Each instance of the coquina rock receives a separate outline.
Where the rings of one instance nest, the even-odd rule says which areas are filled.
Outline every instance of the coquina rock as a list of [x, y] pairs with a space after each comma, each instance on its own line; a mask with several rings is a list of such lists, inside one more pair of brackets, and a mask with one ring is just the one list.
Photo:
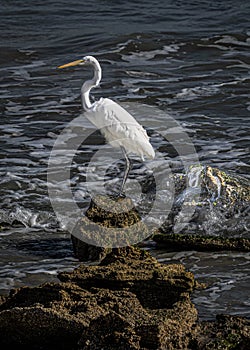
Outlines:
[[49, 283], [33, 288], [25, 287], [12, 291], [9, 297], [4, 300], [0, 307], [0, 342], [3, 347], [12, 346], [18, 347], [23, 346], [30, 349], [99, 349], [176, 349], [177, 343], [179, 348], [187, 348], [188, 340], [188, 335], [197, 319], [197, 312], [190, 300], [190, 293], [194, 289], [195, 283], [193, 275], [181, 265], [163, 265], [159, 263], [146, 252], [133, 248], [121, 248], [107, 255], [100, 265], [92, 266], [81, 265], [71, 273], [67, 272], [59, 274], [60, 283]]
[[71, 236], [75, 256], [81, 261], [101, 261], [114, 247], [129, 246], [142, 241], [150, 235], [148, 228], [142, 221], [142, 219], [133, 202], [130, 198], [111, 198], [110, 196], [98, 195], [91, 200], [89, 207], [86, 212], [76, 226]]
[[12, 290], [9, 296], [1, 299], [0, 310], [0, 345], [3, 350], [10, 347], [17, 348], [33, 349], [88, 350], [139, 350], [162, 349], [175, 350], [234, 349], [247, 350], [250, 340], [250, 328], [249, 321], [240, 317], [226, 316], [218, 316], [216, 321], [199, 323], [196, 309], [190, 300], [191, 292], [200, 285], [194, 280], [193, 275], [180, 264], [162, 265], [148, 253], [140, 249], [127, 247], [114, 250], [105, 257], [100, 264], [91, 266], [81, 265], [72, 272], [63, 272], [58, 275], [61, 283], [47, 283], [33, 288], [27, 287]]
[[250, 251], [249, 223], [249, 211], [250, 191], [249, 180], [230, 175], [218, 169], [207, 166], [192, 166], [188, 174], [172, 174], [173, 179], [175, 199], [170, 212], [164, 224], [155, 230], [151, 231], [143, 221], [140, 208], [136, 207], [130, 198], [120, 198], [112, 199], [107, 196], [100, 195], [92, 200], [88, 209], [83, 217], [79, 222], [73, 235], [72, 239], [75, 256], [82, 261], [101, 261], [111, 250], [112, 246], [130, 245], [139, 243], [151, 238], [159, 245], [168, 249], [225, 250]]

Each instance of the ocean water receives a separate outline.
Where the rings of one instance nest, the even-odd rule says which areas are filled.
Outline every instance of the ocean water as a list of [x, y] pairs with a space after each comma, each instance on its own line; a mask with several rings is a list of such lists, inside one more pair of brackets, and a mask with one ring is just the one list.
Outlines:
[[[250, 5], [247, 1], [171, 1], [145, 1], [141, 4], [118, 1], [35, 1], [0, 1], [0, 101], [0, 226], [0, 293], [7, 294], [11, 288], [26, 285], [36, 285], [44, 281], [56, 280], [57, 271], [74, 268], [79, 263], [73, 256], [69, 233], [55, 215], [50, 202], [47, 179], [49, 158], [54, 144], [61, 132], [81, 114], [80, 86], [92, 73], [80, 67], [59, 71], [57, 66], [87, 55], [94, 55], [100, 62], [103, 69], [103, 77], [100, 88], [93, 90], [93, 98], [108, 97], [133, 109], [138, 107], [136, 117], [149, 131], [154, 149], [178, 168], [180, 157], [157, 133], [160, 127], [167, 126], [166, 116], [170, 116], [182, 129], [191, 140], [201, 165], [210, 165], [249, 179], [249, 151], [250, 103], [249, 99], [250, 41], [250, 31], [249, 27]], [[194, 294], [193, 299], [199, 310], [201, 318], [208, 319], [220, 312], [250, 316], [249, 305], [249, 277], [250, 263], [248, 254], [227, 252], [216, 253], [178, 252], [169, 253], [154, 250], [151, 252], [164, 262], [182, 262], [200, 279], [210, 284], [207, 290]], [[104, 143], [103, 139], [90, 123], [85, 120], [81, 126], [90, 136], [79, 150], [71, 166], [71, 187], [75, 189], [75, 198], [84, 208], [88, 203], [90, 196], [85, 184], [88, 160]], [[140, 115], [140, 109], [145, 105], [152, 109], [152, 114]], [[96, 187], [98, 178], [92, 181]]]

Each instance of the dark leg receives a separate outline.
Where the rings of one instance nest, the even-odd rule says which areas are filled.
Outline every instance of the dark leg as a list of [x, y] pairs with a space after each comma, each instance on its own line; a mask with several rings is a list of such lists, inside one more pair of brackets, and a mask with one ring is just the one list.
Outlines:
[[131, 169], [131, 163], [126, 152], [125, 148], [121, 146], [122, 151], [124, 155], [126, 161], [126, 165], [123, 178], [121, 188], [119, 192], [119, 196], [122, 196], [123, 194], [123, 192], [124, 186], [128, 177], [129, 172]]

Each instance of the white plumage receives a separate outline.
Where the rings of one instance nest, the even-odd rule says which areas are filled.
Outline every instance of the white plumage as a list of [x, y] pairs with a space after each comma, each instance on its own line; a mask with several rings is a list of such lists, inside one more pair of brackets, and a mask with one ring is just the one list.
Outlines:
[[128, 113], [125, 109], [115, 102], [108, 98], [103, 98], [93, 103], [90, 102], [89, 95], [91, 89], [99, 85], [102, 75], [102, 71], [99, 62], [92, 56], [85, 56], [84, 58], [61, 66], [58, 68], [64, 68], [77, 65], [91, 65], [94, 69], [94, 75], [93, 79], [86, 81], [81, 88], [83, 110], [85, 110], [85, 116], [101, 131], [108, 143], [109, 143], [114, 147], [118, 147], [123, 150], [126, 161], [126, 167], [120, 193], [121, 194], [130, 169], [130, 163], [127, 154], [133, 153], [141, 157], [143, 161], [145, 156], [153, 160], [155, 154], [154, 150], [150, 142], [146, 130], [137, 122], [133, 116]]
[[110, 99], [106, 98], [103, 98], [93, 104], [91, 110], [86, 111], [85, 115], [101, 132], [109, 143], [114, 147], [124, 147], [127, 153], [133, 153], [139, 156], [144, 160], [144, 156], [153, 159], [155, 155], [153, 148], [149, 142], [149, 138], [144, 128], [122, 107]]

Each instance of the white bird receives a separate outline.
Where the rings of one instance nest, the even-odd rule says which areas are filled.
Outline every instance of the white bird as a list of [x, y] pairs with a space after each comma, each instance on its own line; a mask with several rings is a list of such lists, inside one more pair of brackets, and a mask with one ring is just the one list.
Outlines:
[[123, 194], [123, 191], [131, 166], [128, 154], [133, 153], [139, 156], [144, 162], [144, 156], [153, 159], [155, 155], [154, 149], [150, 143], [146, 130], [136, 121], [132, 115], [128, 113], [125, 109], [115, 102], [108, 98], [101, 98], [97, 101], [93, 103], [90, 102], [89, 94], [91, 89], [98, 86], [101, 80], [102, 74], [102, 70], [97, 59], [92, 56], [86, 56], [81, 59], [59, 66], [59, 69], [79, 65], [89, 65], [93, 67], [94, 71], [94, 77], [83, 84], [81, 90], [82, 105], [86, 116], [101, 132], [111, 146], [120, 148], [124, 154], [126, 162], [126, 166], [122, 183], [121, 188], [119, 192], [119, 196]]

